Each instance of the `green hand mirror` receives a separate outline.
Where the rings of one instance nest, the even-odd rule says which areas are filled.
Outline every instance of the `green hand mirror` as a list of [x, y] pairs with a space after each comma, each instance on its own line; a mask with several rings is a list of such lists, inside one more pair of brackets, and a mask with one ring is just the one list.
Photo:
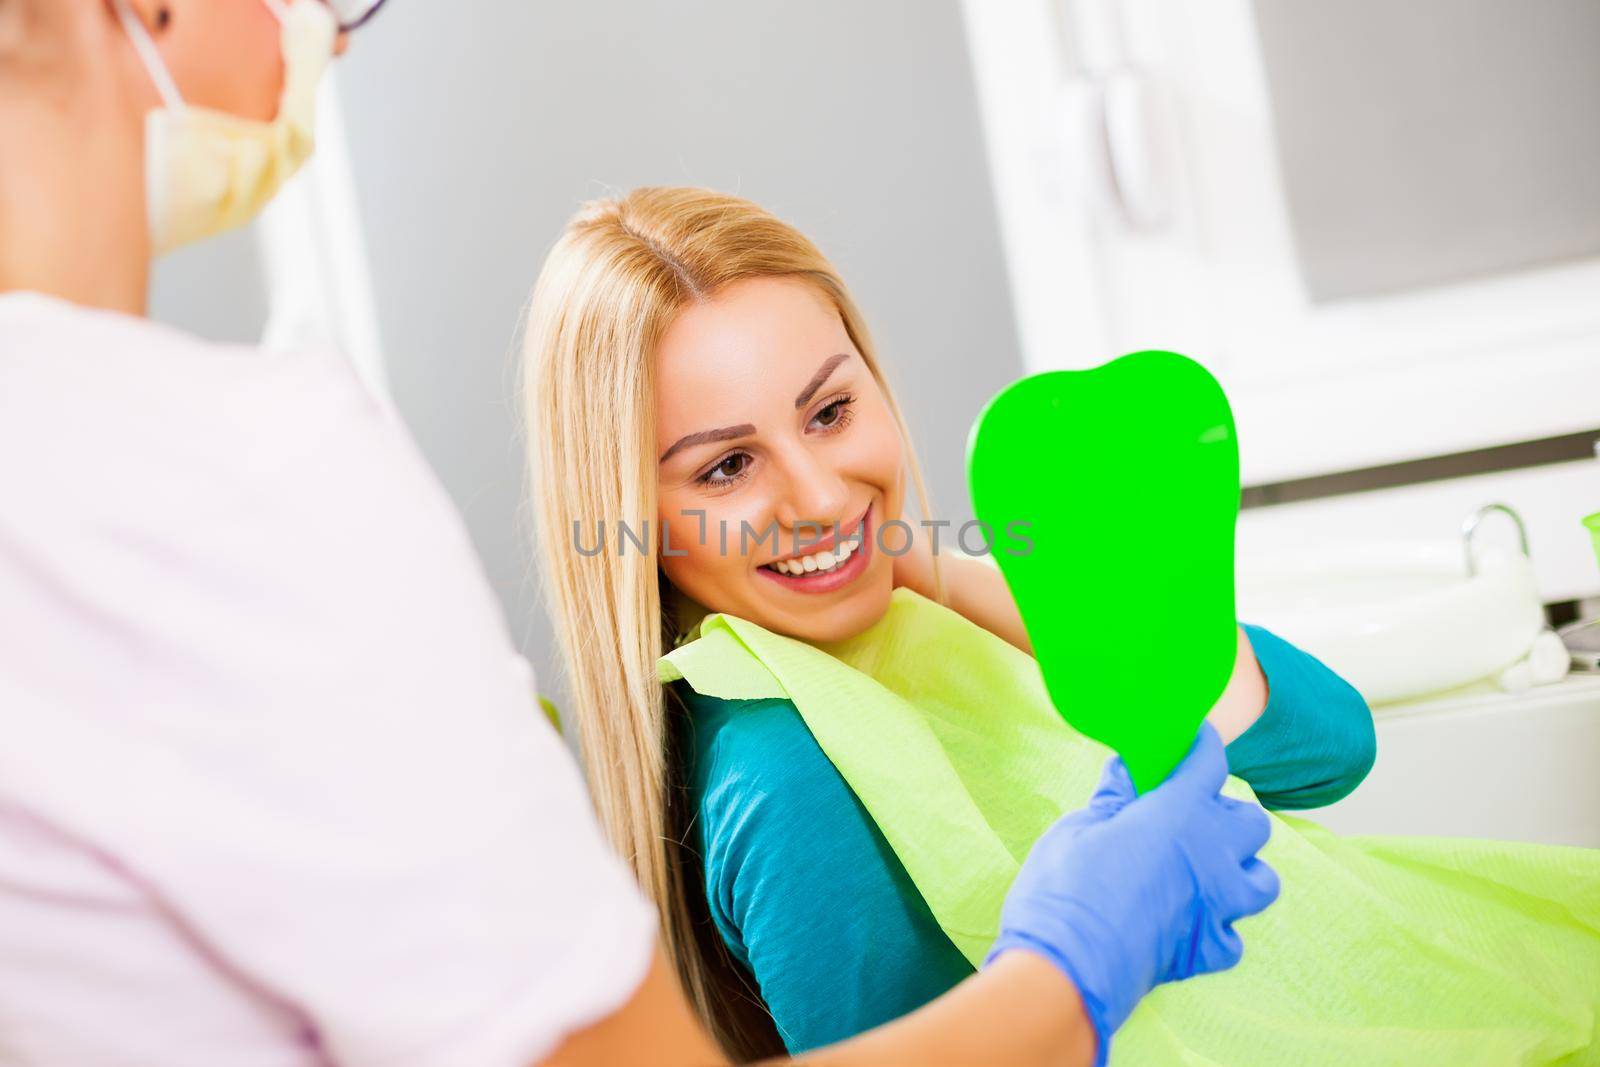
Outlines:
[[969, 439], [969, 480], [976, 517], [995, 533], [995, 560], [1015, 597], [1052, 702], [1071, 726], [1120, 753], [1140, 794], [1159, 784], [1186, 754], [1202, 721], [1227, 684], [1237, 653], [1233, 556], [1240, 488], [1237, 445], [1231, 409], [1219, 384], [1200, 364], [1175, 353], [1145, 350], [1090, 370], [1049, 372], [1022, 379], [999, 393], [981, 413]]

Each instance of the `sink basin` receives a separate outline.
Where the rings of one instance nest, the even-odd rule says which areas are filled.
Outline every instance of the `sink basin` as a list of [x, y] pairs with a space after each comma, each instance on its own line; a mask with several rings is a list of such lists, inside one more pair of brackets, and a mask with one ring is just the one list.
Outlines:
[[1460, 541], [1363, 542], [1238, 561], [1238, 618], [1264, 626], [1322, 660], [1353, 684], [1372, 705], [1444, 691], [1495, 675], [1524, 656], [1546, 623], [1528, 558], [1511, 549], [1484, 547], [1476, 551], [1477, 574], [1469, 575]]

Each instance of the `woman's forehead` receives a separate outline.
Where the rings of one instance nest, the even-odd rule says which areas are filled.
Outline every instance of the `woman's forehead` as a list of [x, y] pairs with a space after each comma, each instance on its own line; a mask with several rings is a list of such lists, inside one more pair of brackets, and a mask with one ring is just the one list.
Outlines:
[[791, 395], [804, 387], [821, 364], [840, 352], [856, 352], [837, 310], [826, 297], [809, 284], [791, 278], [757, 278], [734, 283], [710, 300], [687, 306], [668, 329], [659, 346], [656, 361], [657, 393], [664, 409], [671, 401], [704, 408], [720, 397]]

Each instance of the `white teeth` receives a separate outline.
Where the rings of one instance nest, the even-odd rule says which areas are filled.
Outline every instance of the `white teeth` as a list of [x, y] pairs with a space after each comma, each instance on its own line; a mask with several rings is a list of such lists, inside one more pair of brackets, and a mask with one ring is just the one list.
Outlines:
[[768, 565], [779, 573], [796, 576], [813, 573], [829, 571], [846, 562], [860, 546], [860, 542], [850, 541], [842, 541], [831, 550], [823, 550], [812, 555], [786, 560], [776, 561]]

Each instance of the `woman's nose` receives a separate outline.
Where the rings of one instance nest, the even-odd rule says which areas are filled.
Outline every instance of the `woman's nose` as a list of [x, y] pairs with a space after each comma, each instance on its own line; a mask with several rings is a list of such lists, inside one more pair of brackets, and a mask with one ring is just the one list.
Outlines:
[[784, 463], [788, 477], [787, 489], [777, 510], [779, 522], [791, 528], [802, 522], [831, 526], [848, 518], [844, 513], [849, 503], [847, 481], [834, 466], [803, 449]]

